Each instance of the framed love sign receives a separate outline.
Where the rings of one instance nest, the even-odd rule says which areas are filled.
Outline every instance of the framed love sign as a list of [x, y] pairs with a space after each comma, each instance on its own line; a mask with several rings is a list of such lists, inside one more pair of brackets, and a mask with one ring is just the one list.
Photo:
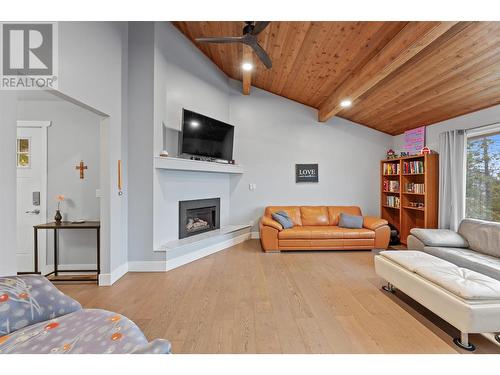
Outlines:
[[296, 183], [300, 183], [304, 182], [311, 183], [318, 183], [318, 164], [297, 164], [295, 165], [296, 177]]

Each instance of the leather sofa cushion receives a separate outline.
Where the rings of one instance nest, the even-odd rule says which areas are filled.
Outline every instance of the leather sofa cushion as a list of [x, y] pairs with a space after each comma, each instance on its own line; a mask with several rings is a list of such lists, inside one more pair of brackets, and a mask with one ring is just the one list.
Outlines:
[[410, 250], [404, 251], [382, 251], [379, 255], [386, 258], [408, 270], [412, 272], [415, 272], [417, 268], [423, 266], [428, 266], [443, 267], [445, 266], [454, 267], [456, 266], [447, 261], [420, 251], [414, 251]]
[[280, 240], [283, 239], [310, 239], [311, 237], [311, 231], [309, 227], [293, 227], [295, 228], [285, 229], [284, 230], [279, 232], [278, 237]]
[[267, 206], [265, 212], [265, 216], [272, 217], [272, 213], [274, 213], [280, 211], [285, 211], [288, 215], [296, 227], [297, 226], [301, 226], [302, 224], [300, 209], [300, 206]]
[[341, 212], [346, 214], [353, 215], [361, 216], [361, 210], [359, 207], [355, 206], [328, 206], [329, 221], [330, 225], [335, 226], [337, 226], [339, 222], [339, 216]]
[[459, 234], [451, 230], [447, 229], [432, 229], [412, 228], [410, 231], [411, 235], [415, 236], [419, 240], [426, 246], [458, 247], [466, 248], [469, 247], [469, 244], [465, 238]]
[[278, 236], [280, 240], [285, 239], [375, 239], [375, 232], [364, 228], [358, 229], [341, 228], [336, 226], [303, 226], [301, 227], [296, 227], [280, 231]]
[[474, 250], [481, 253], [500, 258], [500, 223], [497, 223], [473, 219], [464, 219], [460, 224], [458, 231], [461, 235], [467, 239], [470, 249]]
[[473, 250], [460, 248], [434, 247], [424, 247], [423, 251], [433, 256], [441, 258], [458, 266], [466, 268], [481, 273], [497, 280], [500, 280], [500, 259], [489, 255], [480, 253]]
[[500, 281], [494, 279], [478, 272], [468, 269], [459, 267], [456, 265], [447, 261], [429, 254], [417, 251], [382, 251], [380, 255], [391, 260], [411, 272], [415, 273], [455, 295], [467, 300], [500, 300]]
[[339, 228], [342, 229], [343, 237], [343, 238], [348, 239], [374, 239], [375, 237], [375, 231], [364, 228], [355, 229], [345, 228]]
[[455, 295], [467, 300], [500, 300], [500, 281], [496, 280], [477, 272], [465, 268], [455, 267], [419, 267], [416, 271], [417, 274], [450, 292]]
[[328, 211], [327, 207], [323, 206], [301, 206], [300, 209], [301, 215], [302, 225], [307, 226], [329, 226], [329, 220]]

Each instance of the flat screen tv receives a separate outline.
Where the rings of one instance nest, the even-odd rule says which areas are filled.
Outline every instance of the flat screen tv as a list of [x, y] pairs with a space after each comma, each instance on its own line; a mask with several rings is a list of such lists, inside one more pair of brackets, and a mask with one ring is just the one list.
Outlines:
[[229, 161], [233, 159], [233, 148], [234, 126], [228, 124], [223, 122], [185, 109], [183, 109], [182, 130], [180, 137], [180, 153], [195, 156], [199, 156], [214, 159], [220, 159]]

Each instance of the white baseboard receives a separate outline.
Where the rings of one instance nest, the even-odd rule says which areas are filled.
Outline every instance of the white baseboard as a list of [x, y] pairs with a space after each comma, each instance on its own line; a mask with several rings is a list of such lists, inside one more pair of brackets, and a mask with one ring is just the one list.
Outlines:
[[166, 261], [129, 261], [129, 272], [164, 272], [166, 269]]
[[167, 259], [166, 266], [166, 271], [168, 271], [204, 257], [238, 244], [243, 242], [251, 238], [251, 233], [246, 233], [230, 239], [201, 249], [194, 252], [189, 253], [185, 255], [171, 259]]
[[252, 231], [254, 232], [251, 232], [251, 239], [260, 239], [260, 232], [256, 231]]
[[110, 274], [100, 274], [99, 277], [99, 286], [109, 286], [113, 284], [117, 281], [129, 271], [129, 264], [126, 262], [113, 270]]
[[[243, 242], [258, 235], [258, 232], [249, 232], [227, 240], [201, 249], [182, 256], [164, 261], [130, 261], [119, 266], [109, 274], [101, 274], [99, 277], [99, 286], [108, 286], [113, 284], [128, 272], [165, 272], [202, 258]], [[65, 266], [69, 269], [70, 264]], [[71, 265], [71, 267], [76, 266], [77, 265]]]

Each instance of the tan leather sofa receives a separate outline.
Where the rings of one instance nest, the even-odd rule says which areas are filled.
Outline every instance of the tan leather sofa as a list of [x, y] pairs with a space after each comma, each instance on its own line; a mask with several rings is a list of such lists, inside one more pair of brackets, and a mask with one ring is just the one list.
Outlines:
[[[342, 228], [338, 226], [340, 212], [355, 215], [361, 215], [361, 208], [354, 206], [267, 206], [264, 215], [260, 221], [260, 239], [263, 250], [267, 252], [294, 250], [353, 250], [386, 249], [389, 243], [390, 231], [387, 221], [379, 218], [366, 216], [363, 219], [363, 228], [357, 229]], [[276, 221], [272, 219], [272, 212], [285, 211], [290, 217], [294, 224], [293, 228], [285, 229]]]

